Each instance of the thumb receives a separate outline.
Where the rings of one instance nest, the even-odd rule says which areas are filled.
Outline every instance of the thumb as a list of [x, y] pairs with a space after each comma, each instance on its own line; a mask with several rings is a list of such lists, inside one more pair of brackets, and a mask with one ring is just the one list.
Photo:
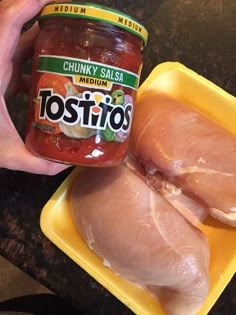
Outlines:
[[13, 58], [12, 57], [13, 62], [20, 62], [22, 63], [26, 61], [32, 57], [34, 49], [34, 46], [35, 40], [39, 33], [39, 27], [37, 21], [31, 28], [24, 32], [21, 36], [15, 52]]
[[0, 50], [0, 66], [9, 63], [13, 55], [21, 33], [22, 26], [40, 12], [44, 5], [52, 1], [50, 0], [2, 0], [0, 3], [0, 19], [1, 23], [0, 34], [0, 47], [4, 47], [4, 50]]
[[37, 21], [29, 30], [23, 33], [21, 37], [13, 57], [12, 58], [13, 72], [11, 78], [7, 80], [5, 79], [3, 83], [3, 92], [7, 88], [5, 95], [6, 100], [10, 96], [15, 95], [21, 91], [28, 92], [28, 88], [26, 91], [26, 86], [28, 87], [30, 83], [27, 76], [25, 81], [24, 79], [25, 77], [23, 74], [23, 69], [25, 62], [32, 57], [33, 53], [34, 46], [34, 42], [39, 30]]
[[18, 1], [12, 0], [2, 0], [0, 5], [2, 18], [7, 21], [10, 21], [14, 28], [15, 27], [21, 28], [26, 22], [27, 22], [40, 12], [41, 9], [48, 3], [52, 2], [52, 0], [16, 0]]

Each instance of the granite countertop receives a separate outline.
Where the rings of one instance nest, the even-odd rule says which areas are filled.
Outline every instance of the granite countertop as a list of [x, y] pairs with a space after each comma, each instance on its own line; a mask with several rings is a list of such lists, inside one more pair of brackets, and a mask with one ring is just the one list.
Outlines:
[[[115, 315], [119, 314], [126, 315], [133, 313], [101, 286], [63, 253], [42, 234], [39, 224], [41, 209], [54, 192], [71, 171], [70, 169], [52, 177], [28, 174], [23, 172], [11, 171], [4, 169], [0, 169], [1, 180], [0, 199], [0, 254], [19, 267], [50, 289], [71, 303], [86, 314]], [[142, 74], [143, 81], [156, 64], [166, 61], [178, 61], [212, 81], [230, 93], [236, 96], [236, 2], [231, 0], [135, 0], [106, 0], [92, 2], [104, 4], [127, 13], [141, 21], [149, 29], [149, 42], [144, 54], [144, 66]], [[231, 315], [236, 307], [236, 278], [234, 277], [210, 312], [209, 315]], [[24, 135], [27, 110], [27, 105], [24, 101], [20, 110], [16, 103], [21, 101], [17, 98], [9, 102], [9, 111], [13, 120], [22, 136]]]

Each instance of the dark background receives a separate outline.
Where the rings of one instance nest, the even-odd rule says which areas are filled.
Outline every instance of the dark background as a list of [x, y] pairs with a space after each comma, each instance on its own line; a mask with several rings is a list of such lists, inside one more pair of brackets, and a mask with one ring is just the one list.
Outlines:
[[[39, 220], [41, 209], [50, 197], [69, 173], [71, 169], [52, 177], [28, 174], [27, 173], [0, 169], [0, 254], [5, 257], [63, 298], [72, 303], [79, 309], [84, 309], [86, 314], [117, 315], [127, 315], [133, 313], [129, 310], [44, 237], [40, 229]], [[144, 65], [141, 82], [145, 79], [153, 68], [158, 64], [165, 61], [178, 61], [217, 84], [228, 92], [236, 96], [236, 1], [232, 0], [136, 0], [106, 0], [93, 2], [117, 9], [129, 14], [144, 24], [149, 32], [149, 41], [144, 53]], [[235, 276], [209, 314], [214, 315], [235, 315], [236, 303], [236, 282]], [[9, 112], [20, 134], [24, 137], [27, 113], [27, 103], [23, 96], [12, 99], [8, 102]]]

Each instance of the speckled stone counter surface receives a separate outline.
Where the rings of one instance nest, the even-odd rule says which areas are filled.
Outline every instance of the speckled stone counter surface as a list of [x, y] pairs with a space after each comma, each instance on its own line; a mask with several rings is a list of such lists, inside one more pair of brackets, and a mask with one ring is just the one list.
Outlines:
[[[69, 173], [70, 169], [56, 176], [50, 177], [30, 174], [0, 169], [0, 253], [5, 257], [63, 298], [70, 302], [85, 314], [108, 315], [127, 315], [133, 313], [102, 287], [64, 254], [45, 237], [40, 230], [39, 219], [42, 207]], [[105, 0], [92, 2], [107, 5], [113, 8], [121, 10], [135, 17], [149, 29], [149, 41], [144, 56], [144, 66], [142, 74], [143, 81], [156, 64], [166, 61], [179, 61], [220, 86], [231, 94], [236, 95], [236, 1], [231, 0]], [[234, 278], [227, 287], [209, 314], [214, 315], [234, 315], [236, 308], [236, 279]], [[19, 131], [23, 136], [25, 129], [25, 122], [27, 111], [27, 104], [23, 103], [20, 109], [17, 98], [9, 103], [9, 111]]]

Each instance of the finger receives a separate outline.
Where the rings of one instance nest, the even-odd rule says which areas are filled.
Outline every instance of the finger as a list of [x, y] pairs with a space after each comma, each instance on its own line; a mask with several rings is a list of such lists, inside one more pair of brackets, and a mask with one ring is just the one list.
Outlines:
[[11, 80], [6, 92], [4, 96], [7, 101], [10, 97], [15, 96], [20, 93], [24, 93], [24, 96], [28, 97], [30, 90], [32, 77], [31, 75], [23, 74], [19, 72], [17, 74], [14, 70], [12, 80]]
[[11, 150], [8, 155], [8, 162], [1, 166], [12, 170], [17, 170], [24, 171], [29, 173], [47, 175], [55, 175], [72, 166], [63, 164], [55, 163], [35, 156], [27, 150], [24, 143], [22, 142], [20, 146], [17, 146], [17, 148]]
[[67, 165], [51, 162], [35, 156], [30, 152], [29, 152], [24, 143], [17, 132], [17, 131], [12, 129], [6, 145], [1, 146], [0, 151], [1, 155], [0, 162], [0, 166], [8, 169], [15, 170], [24, 171], [30, 173], [48, 175], [54, 175], [72, 166]]
[[49, 3], [53, 1], [51, 0], [16, 0], [18, 1], [12, 0], [2, 0], [0, 6], [1, 10], [0, 11], [2, 15], [2, 18], [4, 18], [4, 21], [10, 21], [12, 25], [9, 27], [17, 28], [17, 29], [21, 28], [27, 22], [37, 15], [44, 6]]
[[35, 40], [39, 33], [39, 27], [37, 21], [32, 27], [21, 35], [19, 42], [16, 48], [16, 50], [13, 56], [13, 59], [14, 67], [16, 63], [20, 63], [21, 64], [23, 63], [32, 57], [34, 50], [34, 48]]
[[4, 49], [0, 49], [0, 82], [1, 86], [0, 87], [3, 93], [5, 93], [6, 87], [10, 79], [12, 71], [12, 66], [11, 61], [20, 38], [21, 31], [22, 25], [28, 21], [36, 15], [43, 7], [47, 3], [51, 2], [51, 0], [17, 0], [19, 1], [11, 0], [2, 0], [0, 3], [0, 47], [4, 47]]
[[[12, 59], [12, 63], [9, 64], [13, 71], [8, 70], [5, 77], [3, 78], [2, 85], [2, 91], [5, 96], [7, 100], [11, 96], [15, 95], [21, 91], [26, 92], [25, 81], [23, 77], [22, 79], [23, 68], [26, 61], [32, 57], [34, 49], [34, 43], [37, 36], [39, 32], [39, 27], [37, 22], [31, 28], [22, 35], [18, 44], [16, 50]], [[10, 75], [11, 71], [13, 73]], [[6, 90], [7, 87], [7, 92]]]
[[54, 175], [70, 166], [55, 163], [38, 158], [28, 151], [24, 143], [18, 133], [8, 113], [5, 101], [4, 102], [3, 96], [0, 96], [0, 113], [1, 111], [0, 120], [0, 144], [0, 167], [2, 167], [14, 170], [19, 170], [27, 172], [39, 174]]
[[22, 26], [36, 15], [38, 14], [45, 4], [50, 2], [50, 0], [17, 0], [19, 1], [11, 0], [4, 0], [0, 2], [0, 19], [1, 23], [0, 34], [0, 46], [5, 48], [0, 53], [0, 60], [2, 65], [3, 65], [11, 60], [19, 40], [21, 32]]
[[[24, 82], [21, 81], [21, 74], [23, 70], [23, 66], [25, 61], [32, 57], [34, 50], [34, 43], [37, 36], [39, 32], [39, 27], [37, 21], [30, 29], [22, 34], [16, 48], [14, 53], [6, 53], [3, 55], [0, 54], [0, 64], [1, 70], [0, 74], [1, 88], [3, 95], [4, 93], [7, 99], [10, 96], [14, 95], [21, 91], [24, 87]], [[2, 31], [0, 28], [0, 45], [4, 45], [5, 48], [5, 53], [7, 48], [6, 43], [4, 44], [4, 38], [5, 37], [1, 36]], [[14, 50], [16, 43], [14, 42], [9, 46], [10, 51]], [[0, 2], [0, 19], [1, 17], [1, 10], [3, 10], [2, 4]], [[26, 2], [26, 0], [22, 1], [22, 0], [16, 3], [18, 4], [21, 3]], [[18, 30], [18, 37], [20, 33], [20, 27]], [[13, 1], [9, 1], [8, 5]], [[9, 37], [8, 39], [8, 47], [9, 45]], [[12, 21], [8, 24], [11, 25]], [[8, 87], [8, 91], [6, 92], [7, 87]], [[44, 2], [50, 2], [49, 0]], [[4, 5], [5, 1], [2, 2]], [[10, 86], [8, 86], [10, 81]], [[28, 17], [31, 15], [27, 15]], [[13, 63], [12, 65], [11, 60]]]
[[[14, 54], [14, 58], [25, 58], [22, 60], [27, 60], [27, 58], [31, 57], [33, 52], [34, 42], [39, 32], [39, 27], [37, 21], [28, 31], [24, 32], [20, 39], [20, 41], [17, 47], [16, 53]], [[65, 0], [61, 0], [62, 3]], [[56, 1], [59, 2], [61, 1]], [[66, 1], [69, 2], [71, 1]]]

